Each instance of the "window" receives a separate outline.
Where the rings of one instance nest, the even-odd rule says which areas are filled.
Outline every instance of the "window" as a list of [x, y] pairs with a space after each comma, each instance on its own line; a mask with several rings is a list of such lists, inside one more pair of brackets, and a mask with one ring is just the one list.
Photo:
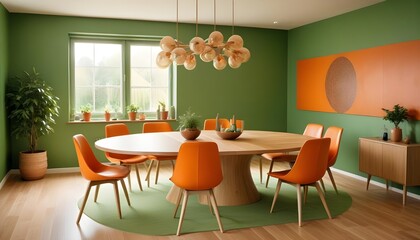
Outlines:
[[172, 67], [165, 69], [158, 68], [155, 62], [157, 54], [161, 51], [158, 40], [114, 39], [71, 37], [71, 44], [70, 48], [71, 54], [70, 60], [71, 74], [71, 97], [70, 101], [72, 110], [70, 114], [70, 119], [74, 120], [73, 116], [79, 114], [82, 106], [90, 105], [92, 110], [92, 118], [103, 119], [103, 114], [106, 108], [110, 109], [114, 116], [120, 119], [126, 119], [126, 106], [132, 103], [138, 105], [141, 112], [145, 112], [148, 118], [156, 118], [156, 111], [159, 101], [163, 101], [169, 106], [175, 104], [174, 95], [174, 70]]

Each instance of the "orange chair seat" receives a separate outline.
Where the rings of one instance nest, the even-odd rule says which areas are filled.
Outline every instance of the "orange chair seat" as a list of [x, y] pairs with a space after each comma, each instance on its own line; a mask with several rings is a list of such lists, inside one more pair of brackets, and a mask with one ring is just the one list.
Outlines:
[[294, 162], [296, 160], [297, 156], [297, 151], [295, 156], [293, 153], [268, 153], [262, 154], [262, 158], [263, 157], [269, 160], [274, 161], [279, 160], [283, 161], [287, 161]]
[[[112, 168], [110, 167], [104, 167], [104, 169], [102, 169], [96, 172], [96, 174], [99, 176], [94, 180], [101, 180], [117, 179], [121, 179], [126, 177], [130, 173], [130, 169], [124, 166], [112, 166]], [[104, 177], [101, 179], [100, 178], [100, 177]]]

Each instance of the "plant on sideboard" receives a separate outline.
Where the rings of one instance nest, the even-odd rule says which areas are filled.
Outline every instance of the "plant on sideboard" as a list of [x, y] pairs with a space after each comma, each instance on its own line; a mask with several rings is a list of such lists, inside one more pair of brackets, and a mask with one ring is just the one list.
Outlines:
[[53, 89], [42, 80], [39, 74], [34, 67], [31, 73], [25, 71], [22, 77], [18, 77], [11, 79], [7, 94], [7, 108], [9, 111], [9, 118], [11, 121], [11, 133], [18, 138], [26, 138], [28, 141], [28, 150], [20, 152], [19, 157], [19, 166], [22, 178], [26, 180], [34, 180], [43, 178], [47, 169], [47, 151], [38, 149], [38, 141], [40, 137], [54, 132], [52, 124], [55, 124], [55, 118], [59, 116], [59, 108], [58, 104], [59, 98], [54, 95]]
[[408, 118], [408, 109], [398, 104], [395, 104], [392, 110], [382, 108], [383, 111], [385, 111], [385, 115], [382, 119], [389, 121], [394, 124], [394, 128], [392, 129], [391, 130], [391, 141], [398, 142], [400, 142], [402, 138], [402, 131], [400, 127], [399, 129], [399, 124], [402, 122], [406, 121]]

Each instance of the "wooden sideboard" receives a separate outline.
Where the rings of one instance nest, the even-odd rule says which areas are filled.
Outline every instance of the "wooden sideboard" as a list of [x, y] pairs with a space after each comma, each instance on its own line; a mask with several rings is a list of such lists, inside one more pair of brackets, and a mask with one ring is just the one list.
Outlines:
[[403, 206], [406, 202], [407, 186], [413, 186], [420, 185], [420, 144], [406, 144], [399, 142], [384, 141], [380, 138], [359, 138], [359, 170], [368, 174], [367, 184], [366, 189], [368, 189], [371, 176], [377, 176], [386, 180], [386, 186], [388, 190], [388, 181], [392, 181], [403, 185]]

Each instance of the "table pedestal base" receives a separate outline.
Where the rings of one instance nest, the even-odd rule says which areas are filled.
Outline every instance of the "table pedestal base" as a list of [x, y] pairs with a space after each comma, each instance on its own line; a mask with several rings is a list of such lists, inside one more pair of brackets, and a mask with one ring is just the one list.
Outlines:
[[[260, 196], [253, 181], [250, 168], [251, 159], [253, 155], [230, 155], [226, 156], [220, 156], [221, 160], [223, 175], [223, 180], [214, 190], [215, 196], [218, 206], [232, 206], [250, 204], [260, 200]], [[178, 195], [182, 193], [179, 188], [173, 185], [166, 198], [169, 202], [176, 203]], [[200, 203], [207, 204], [207, 199], [206, 195], [200, 195], [199, 199]]]

